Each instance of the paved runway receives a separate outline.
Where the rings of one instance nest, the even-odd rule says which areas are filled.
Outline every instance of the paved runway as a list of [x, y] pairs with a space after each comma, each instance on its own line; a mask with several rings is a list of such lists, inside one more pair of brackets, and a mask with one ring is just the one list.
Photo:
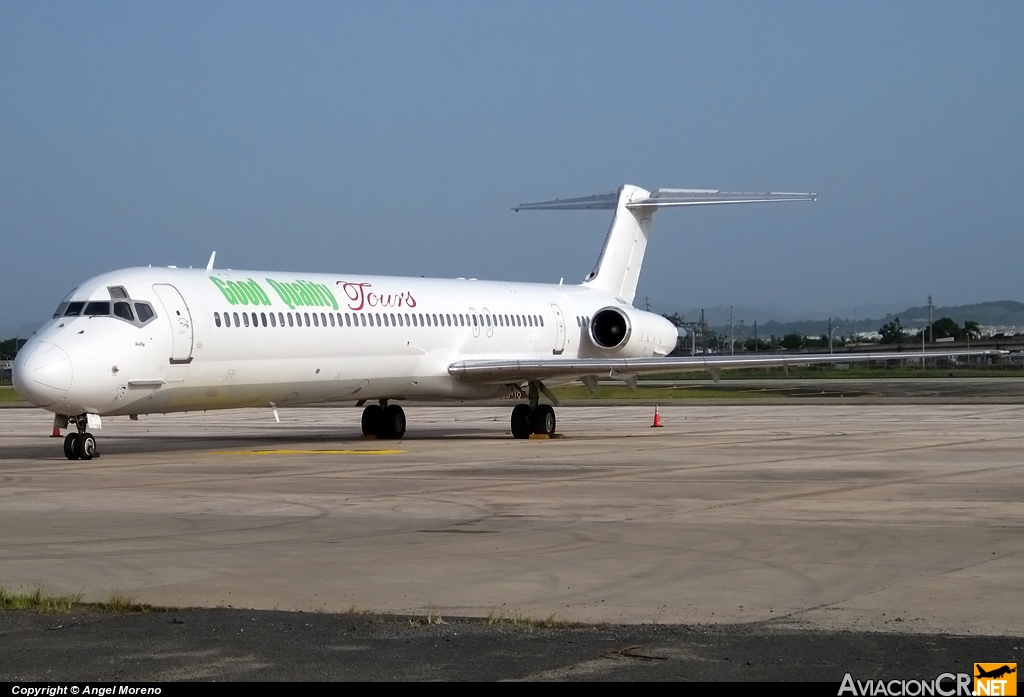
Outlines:
[[359, 439], [359, 409], [283, 409], [281, 425], [265, 410], [106, 420], [98, 440], [104, 457], [88, 462], [64, 461], [45, 412], [27, 409], [0, 410], [0, 583], [101, 599], [116, 590], [157, 605], [344, 611], [349, 609], [437, 615], [548, 617], [584, 622], [734, 623], [768, 620], [805, 628], [1018, 635], [1024, 623], [1024, 474], [1022, 405], [827, 405], [802, 402], [792, 406], [663, 406], [664, 429], [652, 429], [649, 407], [576, 407], [557, 410], [565, 440], [521, 442], [508, 436], [508, 407], [407, 407], [410, 437], [395, 443]]

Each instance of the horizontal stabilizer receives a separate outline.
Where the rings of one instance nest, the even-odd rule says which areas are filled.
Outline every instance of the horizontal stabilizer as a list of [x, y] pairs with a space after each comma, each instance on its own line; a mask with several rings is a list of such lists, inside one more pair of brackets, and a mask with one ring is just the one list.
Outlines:
[[521, 210], [615, 210], [619, 199], [619, 191], [614, 191], [607, 193], [578, 198], [558, 199], [542, 202], [524, 203], [512, 209], [517, 212]]
[[628, 202], [626, 208], [653, 208], [679, 206], [744, 203], [788, 201], [814, 201], [817, 197], [817, 193], [769, 192], [725, 192], [716, 190], [668, 189], [663, 188], [656, 191], [647, 198]]
[[[680, 189], [662, 188], [644, 197], [628, 201], [625, 205], [629, 209], [640, 208], [652, 209], [666, 207], [741, 203], [792, 201], [814, 201], [817, 197], [817, 193], [773, 192], [726, 192], [717, 190], [695, 189]], [[521, 204], [512, 210], [518, 211], [525, 210], [616, 210], [621, 195], [616, 191], [591, 196]]]

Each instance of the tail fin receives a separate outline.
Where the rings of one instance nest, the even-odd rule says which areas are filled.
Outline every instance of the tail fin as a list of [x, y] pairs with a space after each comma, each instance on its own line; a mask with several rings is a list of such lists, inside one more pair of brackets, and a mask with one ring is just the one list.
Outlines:
[[651, 227], [652, 215], [661, 207], [781, 201], [816, 200], [817, 193], [744, 193], [689, 189], [659, 189], [653, 193], [632, 185], [623, 185], [618, 191], [588, 197], [521, 204], [513, 210], [614, 210], [615, 213], [596, 266], [584, 281], [584, 285], [605, 291], [628, 303], [633, 303]]

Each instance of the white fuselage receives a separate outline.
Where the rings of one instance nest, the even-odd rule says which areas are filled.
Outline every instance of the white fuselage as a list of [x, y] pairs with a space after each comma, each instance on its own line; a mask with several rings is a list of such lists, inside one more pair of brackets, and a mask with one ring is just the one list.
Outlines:
[[[14, 370], [15, 386], [25, 398], [60, 415], [118, 415], [371, 399], [474, 399], [508, 395], [511, 384], [462, 383], [448, 372], [451, 364], [464, 359], [552, 359], [606, 355], [588, 338], [587, 318], [612, 305], [638, 319], [634, 333], [615, 355], [623, 357], [664, 356], [675, 347], [676, 330], [666, 319], [640, 311], [607, 293], [585, 286], [372, 276], [165, 268], [134, 268], [107, 273], [84, 282], [63, 301], [59, 313], [41, 327], [18, 354]], [[136, 304], [148, 304], [155, 316], [140, 316]]]

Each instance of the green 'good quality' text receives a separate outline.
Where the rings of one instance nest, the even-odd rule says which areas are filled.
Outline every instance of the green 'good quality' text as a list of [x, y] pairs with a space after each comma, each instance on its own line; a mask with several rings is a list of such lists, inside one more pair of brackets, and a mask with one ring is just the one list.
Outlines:
[[[298, 307], [329, 307], [338, 310], [338, 302], [327, 285], [300, 280], [289, 282], [276, 281], [267, 277], [266, 282], [271, 286], [281, 300], [291, 309]], [[271, 300], [259, 283], [250, 278], [243, 281], [227, 281], [211, 276], [210, 280], [214, 283], [231, 305], [272, 305]]]

